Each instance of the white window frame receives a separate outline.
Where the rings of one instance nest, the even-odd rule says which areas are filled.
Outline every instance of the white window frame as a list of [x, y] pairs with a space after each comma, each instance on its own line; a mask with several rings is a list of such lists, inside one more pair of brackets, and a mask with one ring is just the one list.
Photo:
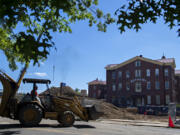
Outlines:
[[136, 82], [135, 85], [135, 92], [141, 92], [142, 90], [142, 86], [141, 82]]
[[139, 69], [140, 70], [135, 70], [135, 77], [141, 77], [141, 70]]
[[146, 76], [149, 77], [150, 77], [151, 72], [150, 69], [146, 69]]
[[156, 104], [159, 105], [160, 105], [161, 102], [160, 95], [156, 95]]
[[118, 90], [122, 90], [122, 83], [120, 83], [122, 82], [118, 83]]
[[170, 87], [170, 82], [169, 81], [165, 81], [165, 88], [167, 91]]
[[112, 84], [112, 91], [116, 91], [116, 84]]
[[149, 90], [151, 89], [151, 82], [149, 81], [147, 81], [146, 86], [147, 84], [146, 89]]
[[114, 97], [112, 97], [112, 104], [114, 104], [116, 100], [116, 98]]
[[158, 90], [160, 89], [160, 82], [159, 81], [155, 81], [155, 89]]
[[168, 77], [169, 75], [169, 71], [167, 67], [164, 71], [164, 76]]
[[170, 102], [170, 95], [166, 95], [166, 104], [168, 105]]
[[149, 94], [147, 97], [147, 104], [150, 105], [151, 103], [151, 96]]
[[141, 62], [142, 61], [138, 60], [136, 61], [135, 62], [135, 67], [140, 67], [141, 66]]
[[93, 98], [96, 98], [96, 92], [93, 92]]
[[116, 79], [116, 72], [114, 70], [112, 73], [112, 78], [113, 80]]
[[118, 78], [122, 78], [122, 71], [118, 71]]
[[155, 76], [159, 76], [159, 68], [156, 68], [155, 71]]
[[126, 78], [130, 78], [130, 71], [128, 69], [126, 72]]
[[129, 91], [130, 89], [130, 83], [128, 81], [126, 84], [126, 90]]

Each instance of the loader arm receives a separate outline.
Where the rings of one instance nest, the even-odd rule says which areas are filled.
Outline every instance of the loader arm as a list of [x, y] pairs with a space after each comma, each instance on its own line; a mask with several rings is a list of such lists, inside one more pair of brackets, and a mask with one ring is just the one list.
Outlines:
[[10, 106], [11, 98], [12, 100], [15, 96], [19, 88], [21, 82], [23, 78], [27, 68], [27, 64], [22, 70], [20, 74], [20, 76], [18, 80], [18, 82], [17, 82], [14, 80], [9, 76], [5, 73], [1, 71], [0, 72], [0, 80], [2, 84], [3, 88], [3, 93], [1, 102], [0, 107], [0, 116], [7, 117], [9, 118], [10, 116]]
[[82, 107], [77, 97], [75, 97], [72, 99], [60, 97], [53, 97], [53, 101], [55, 105], [55, 110], [58, 112], [68, 111], [67, 110], [72, 112], [79, 117], [80, 117], [81, 120], [88, 121], [88, 115], [86, 109]]

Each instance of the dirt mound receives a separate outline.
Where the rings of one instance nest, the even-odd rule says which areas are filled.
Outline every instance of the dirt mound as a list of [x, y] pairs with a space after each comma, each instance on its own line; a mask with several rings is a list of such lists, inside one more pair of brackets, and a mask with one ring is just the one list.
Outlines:
[[106, 102], [102, 100], [90, 99], [86, 99], [88, 98], [84, 99], [85, 100], [81, 101], [83, 105], [83, 106], [88, 105], [94, 105], [97, 111], [98, 112], [102, 112], [103, 114], [101, 118], [116, 119], [120, 118], [123, 114], [124, 116], [124, 111], [126, 110], [122, 109], [121, 109], [117, 107], [112, 104]]
[[104, 114], [100, 117], [103, 119], [121, 119], [138, 120], [142, 120], [159, 121], [166, 122], [168, 121], [167, 116], [159, 116], [145, 115], [141, 115], [137, 113], [137, 108], [119, 108], [110, 103], [104, 102], [106, 101], [100, 100], [87, 98], [80, 101], [83, 103], [81, 104], [86, 105], [93, 105], [91, 104], [95, 105], [95, 107], [98, 112], [102, 112]]
[[62, 89], [59, 88], [61, 87], [52, 87], [45, 91], [40, 94], [40, 95], [49, 94], [56, 96], [58, 96], [60, 94], [60, 90], [62, 91], [62, 95], [65, 96], [71, 97], [76, 96], [81, 96], [79, 93], [75, 92], [72, 88], [68, 86], [64, 86], [63, 88], [62, 86]]

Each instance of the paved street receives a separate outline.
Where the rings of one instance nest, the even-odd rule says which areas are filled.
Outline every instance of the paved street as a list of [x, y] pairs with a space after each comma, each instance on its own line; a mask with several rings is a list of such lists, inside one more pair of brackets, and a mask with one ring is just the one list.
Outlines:
[[[155, 124], [154, 127], [152, 124], [148, 125], [144, 124], [136, 125], [136, 123], [145, 123], [147, 122], [126, 121], [122, 120], [103, 120], [99, 121], [83, 122], [77, 121], [74, 126], [69, 128], [59, 127], [57, 121], [45, 120], [42, 121], [40, 126], [39, 127], [31, 128], [21, 128], [17, 121], [15, 121], [3, 118], [0, 118], [0, 135], [47, 135], [51, 134], [56, 135], [56, 134], [67, 135], [180, 135], [180, 129], [175, 129], [167, 128], [167, 127], [164, 122], [163, 124], [159, 123], [159, 126]], [[147, 126], [142, 126], [145, 125]]]

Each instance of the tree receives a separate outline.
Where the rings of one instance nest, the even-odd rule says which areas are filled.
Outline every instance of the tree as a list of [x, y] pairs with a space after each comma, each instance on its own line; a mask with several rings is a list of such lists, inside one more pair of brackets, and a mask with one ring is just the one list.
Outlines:
[[80, 93], [80, 89], [76, 88], [75, 91], [76, 93]]
[[[3, 51], [9, 62], [9, 67], [13, 70], [17, 69], [16, 62], [24, 63], [27, 65], [32, 61], [34, 65], [39, 64], [39, 61], [43, 61], [48, 57], [50, 48], [55, 47], [53, 41], [52, 32], [72, 32], [70, 25], [72, 23], [74, 23], [80, 20], [89, 20], [89, 26], [96, 24], [99, 31], [105, 31], [108, 24], [114, 22], [110, 14], [104, 15], [102, 11], [97, 8], [98, 0], [0, 0], [0, 35], [0, 49]], [[23, 26], [23, 30], [17, 30], [16, 28], [18, 25]]]
[[[67, 32], [72, 32], [70, 25], [72, 23], [74, 23], [80, 20], [85, 20], [89, 21], [89, 26], [97, 25], [99, 31], [106, 31], [106, 26], [114, 21], [109, 14], [104, 15], [102, 11], [97, 8], [98, 0], [0, 0], [0, 48], [4, 53], [9, 63], [9, 67], [13, 70], [17, 69], [16, 63], [20, 62], [25, 65], [20, 74], [19, 78], [17, 82], [5, 73], [0, 70], [0, 80], [2, 83], [4, 91], [3, 92], [2, 104], [0, 107], [0, 115], [8, 117], [9, 113], [8, 106], [10, 101], [15, 95], [20, 85], [27, 68], [30, 62], [33, 62], [34, 65], [39, 64], [39, 62], [44, 60], [48, 57], [50, 49], [55, 46], [53, 41], [52, 32], [60, 32], [58, 33]], [[18, 26], [23, 26], [23, 29], [19, 30], [15, 28]]]
[[[144, 23], [151, 22], [156, 23], [159, 18], [163, 18], [165, 24], [169, 24], [167, 25], [171, 28], [169, 29], [175, 28], [180, 26], [180, 0], [128, 0], [127, 4], [125, 4], [118, 9], [117, 10], [114, 14], [118, 16], [117, 24], [119, 25], [119, 29], [121, 33], [125, 32], [126, 28], [130, 29], [134, 29], [138, 32], [141, 28], [141, 24], [146, 24]], [[180, 27], [178, 30], [178, 34], [180, 37]]]

